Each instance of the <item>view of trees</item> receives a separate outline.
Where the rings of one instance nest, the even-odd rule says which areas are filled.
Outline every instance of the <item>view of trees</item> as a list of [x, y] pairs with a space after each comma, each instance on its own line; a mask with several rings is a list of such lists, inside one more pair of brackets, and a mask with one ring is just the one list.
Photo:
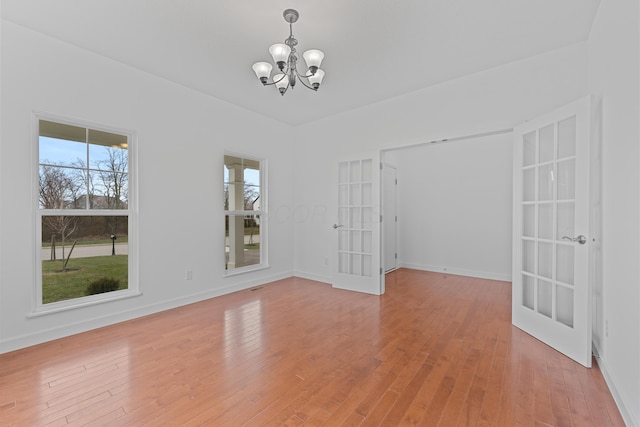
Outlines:
[[[260, 196], [259, 192], [255, 185], [249, 184], [245, 182], [243, 185], [243, 210], [253, 210], [253, 205]], [[236, 185], [234, 184], [225, 183], [224, 188], [224, 209], [225, 211], [229, 210], [229, 185]]]
[[[105, 156], [88, 168], [84, 159], [78, 159], [70, 165], [44, 160], [39, 168], [39, 204], [42, 209], [86, 209], [88, 204], [89, 209], [126, 209], [128, 205], [128, 154], [126, 149], [114, 148], [104, 146]], [[83, 217], [68, 215], [43, 215], [43, 224], [42, 237], [44, 242], [60, 240], [62, 245], [62, 254], [64, 258], [65, 244], [74, 234], [78, 237], [86, 237], [100, 235], [116, 235], [126, 229], [127, 218], [116, 216], [92, 217]], [[79, 228], [79, 222], [83, 222], [83, 226]], [[52, 250], [52, 260], [56, 253]]]

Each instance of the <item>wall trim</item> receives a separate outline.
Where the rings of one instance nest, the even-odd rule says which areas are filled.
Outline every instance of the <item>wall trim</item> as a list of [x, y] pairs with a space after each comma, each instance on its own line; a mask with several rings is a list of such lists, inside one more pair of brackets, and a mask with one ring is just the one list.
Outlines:
[[640, 427], [640, 421], [634, 418], [632, 412], [627, 409], [628, 408], [622, 396], [618, 391], [615, 382], [609, 373], [605, 361], [599, 356], [595, 354], [595, 359], [609, 389], [612, 396], [625, 423], [629, 427]]
[[296, 270], [293, 274], [294, 277], [298, 277], [301, 278], [315, 281], [330, 284], [332, 284], [332, 279], [328, 276], [320, 275], [313, 273], [304, 272]]
[[503, 274], [481, 271], [452, 267], [446, 267], [423, 264], [418, 264], [402, 262], [398, 262], [398, 268], [407, 268], [411, 269], [441, 273], [446, 273], [456, 275], [493, 280], [511, 282], [512, 278], [510, 274]]

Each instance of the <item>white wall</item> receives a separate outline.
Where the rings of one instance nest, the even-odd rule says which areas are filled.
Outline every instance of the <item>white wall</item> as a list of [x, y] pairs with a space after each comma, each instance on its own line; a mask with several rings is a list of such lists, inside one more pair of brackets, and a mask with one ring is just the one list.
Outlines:
[[396, 151], [398, 174], [398, 266], [507, 281], [511, 281], [512, 165], [512, 144], [513, 134], [509, 133], [427, 145]]
[[[455, 80], [353, 111], [296, 128], [296, 176], [300, 177], [295, 184], [296, 211], [300, 214], [295, 218], [295, 247], [305, 249], [295, 251], [295, 271], [300, 276], [330, 281], [332, 270], [323, 260], [330, 259], [334, 245], [331, 226], [337, 219], [332, 209], [335, 178], [331, 176], [336, 160], [360, 153], [406, 146], [446, 138], [452, 138], [508, 128], [586, 95], [587, 79], [586, 73], [587, 55], [587, 43], [580, 43], [542, 55]], [[512, 153], [504, 142], [486, 145], [487, 152], [478, 153], [480, 161], [491, 163], [494, 156], [501, 162]], [[475, 265], [468, 255], [465, 259], [451, 258], [436, 263], [454, 265], [461, 271], [477, 271], [484, 267]], [[505, 249], [495, 253], [495, 258], [485, 260], [495, 274], [503, 274], [505, 266]], [[455, 194], [461, 183], [462, 178], [453, 182], [439, 181], [441, 194]], [[468, 242], [468, 254], [485, 252], [486, 243], [482, 239]], [[458, 241], [442, 239], [440, 250], [444, 253], [455, 254]], [[440, 148], [446, 161], [454, 157], [448, 152], [464, 145]], [[511, 223], [509, 219], [498, 232], [504, 242], [504, 233], [510, 233]], [[487, 221], [499, 228], [486, 211], [478, 221]], [[510, 186], [510, 176], [502, 191]], [[496, 172], [494, 179], [503, 172]], [[405, 173], [399, 168], [399, 176]]]
[[[224, 278], [222, 163], [225, 149], [267, 158], [269, 174], [269, 210], [276, 212], [292, 205], [292, 149], [290, 139], [278, 137], [290, 128], [228, 104], [5, 21], [2, 25], [2, 85], [1, 184], [2, 204], [0, 286], [0, 352], [47, 340], [276, 279], [291, 276], [293, 267], [292, 229], [290, 218], [274, 216], [270, 224], [270, 270]], [[40, 111], [137, 131], [138, 136], [140, 276], [142, 296], [29, 319], [34, 281], [35, 227], [33, 205], [31, 118], [32, 111]], [[193, 269], [193, 280], [185, 281], [185, 269]]]
[[601, 298], [597, 303], [597, 322], [595, 326], [596, 344], [601, 357], [600, 365], [604, 368], [611, 389], [625, 411], [624, 415], [629, 425], [640, 426], [640, 262], [640, 179], [639, 84], [640, 76], [639, 57], [639, 8], [636, 0], [603, 0], [591, 32], [589, 42], [589, 88], [601, 110], [602, 166], [602, 261], [601, 282], [597, 284], [596, 292]]

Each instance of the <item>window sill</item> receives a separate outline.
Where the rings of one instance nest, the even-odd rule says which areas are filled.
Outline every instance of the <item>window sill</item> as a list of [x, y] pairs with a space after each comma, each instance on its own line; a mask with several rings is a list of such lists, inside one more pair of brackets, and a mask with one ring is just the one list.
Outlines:
[[224, 276], [225, 277], [235, 276], [241, 274], [262, 270], [268, 269], [270, 265], [266, 264], [258, 264], [260, 265], [256, 265], [250, 266], [237, 268], [230, 270], [226, 270]]
[[33, 318], [42, 316], [76, 309], [86, 307], [129, 298], [140, 296], [143, 294], [138, 291], [132, 291], [126, 292], [125, 292], [109, 297], [104, 297], [97, 299], [78, 301], [74, 303], [70, 303], [67, 301], [61, 303], [65, 305], [58, 305], [58, 303], [53, 303], [44, 305], [33, 311], [27, 314], [27, 318]]

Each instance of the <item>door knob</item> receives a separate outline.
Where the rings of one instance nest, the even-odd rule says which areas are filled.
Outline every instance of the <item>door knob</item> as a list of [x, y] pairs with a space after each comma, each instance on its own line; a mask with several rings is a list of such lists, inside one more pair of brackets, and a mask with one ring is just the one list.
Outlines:
[[583, 235], [580, 235], [576, 237], [563, 236], [562, 239], [569, 240], [574, 242], [578, 242], [579, 244], [583, 245], [587, 242], [587, 238]]
[[333, 228], [336, 229], [342, 227], [343, 227], [343, 225], [333, 224]]

